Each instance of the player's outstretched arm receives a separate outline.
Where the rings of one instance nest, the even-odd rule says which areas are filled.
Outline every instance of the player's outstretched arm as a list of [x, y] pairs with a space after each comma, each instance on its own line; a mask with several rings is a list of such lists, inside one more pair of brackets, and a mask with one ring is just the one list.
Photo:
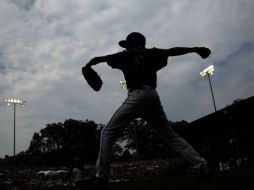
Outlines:
[[85, 67], [90, 67], [99, 63], [103, 62], [107, 62], [107, 58], [106, 60], [107, 56], [101, 56], [99, 57], [95, 57], [90, 60], [86, 65]]
[[186, 47], [173, 47], [175, 48], [171, 48], [167, 50], [166, 49], [166, 54], [167, 52], [168, 56], [178, 56], [190, 53], [196, 53], [202, 57], [203, 59], [207, 58], [210, 54], [211, 52], [209, 48], [203, 47], [194, 47], [190, 48]]

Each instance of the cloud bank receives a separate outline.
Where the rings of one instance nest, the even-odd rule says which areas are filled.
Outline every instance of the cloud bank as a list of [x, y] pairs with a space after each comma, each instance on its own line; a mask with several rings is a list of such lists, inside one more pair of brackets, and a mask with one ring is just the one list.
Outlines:
[[[89, 88], [81, 74], [81, 67], [94, 56], [109, 54], [123, 50], [117, 45], [119, 40], [125, 39], [127, 34], [133, 31], [139, 31], [147, 37], [147, 47], [171, 48], [177, 46], [207, 46], [213, 51], [211, 55], [206, 61], [194, 54], [169, 58], [167, 67], [158, 72], [158, 89], [164, 108], [169, 120], [176, 121], [181, 120], [192, 121], [213, 112], [212, 100], [208, 80], [199, 80], [199, 72], [210, 64], [214, 64], [215, 70], [212, 80], [217, 108], [220, 109], [230, 104], [237, 98], [247, 98], [254, 95], [253, 73], [254, 69], [254, 32], [254, 2], [250, 0], [233, 0], [229, 1], [211, 0], [181, 0], [177, 1], [169, 0], [126, 1], [116, 0], [94, 1], [90, 0], [85, 1], [79, 0], [70, 1], [66, 0], [1, 0], [0, 5], [0, 100], [9, 97], [24, 99], [28, 101], [27, 107], [17, 109], [17, 151], [26, 150], [34, 132], [37, 132], [47, 124], [54, 122], [61, 122], [69, 118], [84, 120], [88, 118], [99, 123], [107, 123], [113, 113], [124, 100], [126, 96], [126, 89], [122, 90], [118, 81], [124, 78], [120, 71], [113, 70], [104, 63], [94, 67], [100, 73], [104, 83], [102, 90], [98, 93]], [[13, 109], [1, 103], [0, 108], [0, 158], [7, 154], [12, 155], [12, 143]]]

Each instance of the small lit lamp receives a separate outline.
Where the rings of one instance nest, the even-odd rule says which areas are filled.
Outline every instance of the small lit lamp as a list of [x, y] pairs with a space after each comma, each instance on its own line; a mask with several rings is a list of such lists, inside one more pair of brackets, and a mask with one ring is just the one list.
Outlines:
[[125, 87], [126, 83], [126, 81], [124, 80], [120, 80], [120, 85], [123, 89]]

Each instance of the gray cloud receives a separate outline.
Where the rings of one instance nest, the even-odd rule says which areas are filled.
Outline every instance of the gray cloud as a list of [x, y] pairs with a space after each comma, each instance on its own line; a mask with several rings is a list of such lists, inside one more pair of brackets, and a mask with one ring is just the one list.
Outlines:
[[6, 74], [6, 67], [2, 59], [2, 56], [0, 52], [0, 76]]
[[[180, 1], [166, 0], [129, 1], [107, 0], [102, 2], [90, 0], [86, 1], [78, 0], [74, 1], [60, 0], [15, 0], [11, 1], [0, 1], [0, 99], [7, 97], [25, 98], [28, 102], [26, 107], [18, 109], [18, 151], [27, 149], [33, 132], [37, 132], [48, 123], [63, 121], [68, 118], [81, 119], [91, 119], [101, 123], [106, 123], [117, 108], [124, 100], [126, 96], [126, 89], [120, 89], [119, 80], [123, 79], [122, 73], [109, 67], [105, 63], [94, 67], [100, 73], [104, 83], [101, 91], [97, 93], [90, 89], [81, 75], [81, 67], [94, 56], [108, 54], [123, 50], [117, 44], [119, 40], [124, 39], [129, 32], [136, 31], [144, 33], [147, 37], [147, 47], [154, 47], [169, 48], [176, 46], [206, 46], [212, 49], [211, 57], [204, 61], [196, 55], [191, 55], [169, 58], [168, 66], [158, 72], [158, 90], [168, 118], [173, 121], [182, 120], [191, 121], [213, 112], [211, 96], [208, 81], [199, 79], [199, 72], [210, 64], [215, 64], [215, 71], [212, 80], [218, 110], [229, 104], [235, 99], [253, 96], [253, 73], [254, 67], [252, 63], [254, 57], [253, 50], [254, 38], [253, 34], [254, 24], [254, 3], [250, 0], [236, 0], [228, 1], [210, 0]], [[3, 137], [2, 134], [11, 134], [12, 109], [1, 103], [0, 110], [0, 156], [12, 153], [10, 138]]]
[[20, 8], [24, 10], [29, 11], [33, 6], [36, 1], [37, 0], [11, 0], [11, 2], [12, 2], [18, 6]]

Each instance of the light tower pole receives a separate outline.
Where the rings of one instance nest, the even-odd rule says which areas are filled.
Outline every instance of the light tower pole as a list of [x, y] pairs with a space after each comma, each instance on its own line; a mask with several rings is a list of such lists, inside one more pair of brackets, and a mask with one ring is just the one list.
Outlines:
[[16, 179], [16, 105], [18, 104], [22, 106], [23, 108], [27, 102], [25, 100], [13, 99], [8, 99], [8, 98], [3, 101], [5, 102], [9, 105], [13, 104], [14, 112], [14, 124], [13, 137], [14, 135], [13, 142], [14, 140], [13, 145], [13, 172], [14, 182]]
[[214, 70], [214, 66], [212, 65], [208, 66], [207, 68], [200, 72], [200, 78], [203, 79], [207, 76], [208, 76], [209, 83], [212, 96], [213, 103], [215, 111], [216, 113], [217, 109], [216, 107], [214, 95], [211, 82], [210, 75], [213, 75]]

